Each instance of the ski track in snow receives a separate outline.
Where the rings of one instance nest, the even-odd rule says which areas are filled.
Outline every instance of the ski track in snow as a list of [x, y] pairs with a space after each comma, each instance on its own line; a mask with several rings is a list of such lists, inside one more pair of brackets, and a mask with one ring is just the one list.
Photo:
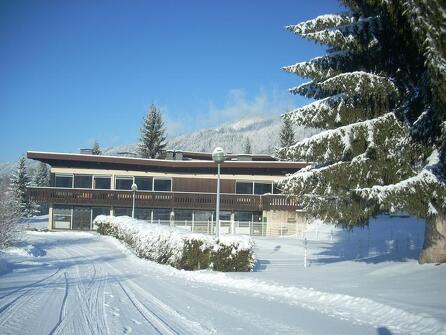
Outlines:
[[332, 334], [352, 333], [376, 334], [376, 328], [384, 326], [394, 334], [446, 334], [446, 325], [440, 320], [426, 314], [416, 314], [366, 298], [317, 290], [301, 286], [290, 286], [249, 278], [241, 278], [236, 274], [215, 273], [207, 271], [187, 272], [139, 259], [117, 240], [86, 233], [29, 233], [26, 238], [48, 249], [46, 257], [34, 257], [36, 265], [30, 266], [30, 261], [21, 256], [14, 256], [17, 262], [12, 271], [0, 277], [0, 334], [7, 334], [193, 334], [238, 333], [261, 334], [323, 334], [333, 330]]

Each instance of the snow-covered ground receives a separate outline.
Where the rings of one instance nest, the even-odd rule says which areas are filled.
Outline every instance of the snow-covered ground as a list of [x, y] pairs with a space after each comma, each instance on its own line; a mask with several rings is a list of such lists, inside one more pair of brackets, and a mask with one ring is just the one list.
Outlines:
[[[16, 246], [0, 253], [0, 334], [205, 334], [209, 333], [230, 334], [446, 334], [446, 265], [418, 265], [415, 258], [419, 248], [415, 241], [421, 238], [422, 224], [412, 219], [383, 217], [372, 223], [371, 230], [357, 230], [349, 234], [318, 225], [311, 226], [307, 246], [309, 266], [304, 268], [304, 241], [299, 238], [256, 238], [256, 250], [258, 261], [255, 271], [250, 273], [220, 273], [208, 271], [188, 272], [140, 259], [113, 238], [78, 232], [26, 232]], [[410, 233], [402, 233], [403, 224], [410, 228]], [[386, 235], [399, 243], [388, 241]]]

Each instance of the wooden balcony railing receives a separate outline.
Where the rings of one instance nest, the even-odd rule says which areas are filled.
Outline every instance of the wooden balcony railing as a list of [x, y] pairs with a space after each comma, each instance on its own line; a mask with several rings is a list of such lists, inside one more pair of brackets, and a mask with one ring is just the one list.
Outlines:
[[[116, 190], [80, 189], [63, 188], [41, 187], [31, 187], [27, 190], [32, 201], [57, 204], [100, 206], [131, 207], [133, 198], [132, 191]], [[214, 209], [216, 204], [216, 194], [212, 193], [161, 192], [142, 192], [136, 192], [135, 199], [135, 207], [160, 208], [198, 209], [209, 210]], [[225, 210], [257, 211], [268, 210], [294, 210], [299, 208], [297, 202], [282, 195], [262, 195], [221, 194], [221, 198], [220, 209]]]

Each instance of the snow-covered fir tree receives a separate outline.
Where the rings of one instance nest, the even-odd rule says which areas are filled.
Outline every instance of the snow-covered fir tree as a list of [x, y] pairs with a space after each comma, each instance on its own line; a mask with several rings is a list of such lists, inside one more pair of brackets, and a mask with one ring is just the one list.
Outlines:
[[368, 218], [380, 212], [406, 211], [410, 214], [427, 219], [425, 241], [419, 262], [446, 262], [446, 188], [445, 184], [446, 140], [446, 16], [440, 0], [387, 1], [383, 0], [343, 0], [350, 12], [337, 15], [325, 15], [287, 28], [299, 36], [328, 46], [326, 55], [285, 67], [285, 71], [310, 79], [310, 81], [291, 89], [292, 93], [312, 98], [316, 101], [286, 114], [283, 118], [296, 124], [326, 129], [319, 134], [279, 150], [279, 155], [291, 160], [304, 160], [316, 163], [282, 181], [281, 186], [285, 193], [298, 197], [309, 214], [329, 222], [346, 226], [368, 224]]
[[48, 165], [42, 162], [40, 162], [33, 176], [32, 183], [33, 186], [41, 187], [45, 187], [49, 186], [49, 170]]
[[250, 154], [252, 153], [252, 149], [250, 139], [247, 137], [244, 144], [244, 153], [246, 154]]
[[25, 158], [21, 157], [18, 162], [17, 168], [16, 172], [12, 175], [11, 180], [10, 189], [13, 198], [18, 210], [20, 217], [30, 217], [38, 213], [37, 204], [31, 201], [27, 193], [27, 189], [30, 185], [30, 181], [26, 169], [25, 162]]
[[16, 235], [17, 231], [16, 227], [20, 216], [19, 209], [11, 191], [8, 190], [0, 195], [0, 249], [4, 248], [10, 245]]
[[95, 140], [93, 144], [92, 150], [92, 154], [95, 155], [101, 155], [102, 153], [102, 152], [100, 148], [99, 143]]
[[283, 118], [280, 130], [279, 138], [280, 142], [280, 146], [283, 150], [279, 150], [276, 154], [279, 158], [283, 159], [287, 157], [284, 156], [284, 149], [289, 147], [295, 144], [295, 141], [293, 125], [290, 119], [291, 118], [285, 117], [287, 118]]
[[160, 110], [152, 103], [149, 110], [147, 115], [144, 119], [144, 124], [140, 131], [141, 133], [140, 142], [138, 146], [138, 150], [141, 157], [146, 158], [159, 158], [166, 145], [165, 141], [166, 139], [165, 133], [165, 129]]

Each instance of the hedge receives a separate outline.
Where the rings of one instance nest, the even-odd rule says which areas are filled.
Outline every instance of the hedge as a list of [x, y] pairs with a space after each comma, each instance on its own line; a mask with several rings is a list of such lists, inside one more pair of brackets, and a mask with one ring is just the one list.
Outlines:
[[251, 238], [247, 236], [223, 235], [217, 240], [213, 237], [208, 235], [195, 233], [179, 228], [148, 223], [147, 221], [133, 219], [126, 216], [117, 217], [100, 215], [93, 221], [97, 226], [97, 233], [112, 236], [124, 242], [132, 248], [138, 256], [162, 264], [167, 264], [176, 268], [186, 270], [209, 269], [225, 272], [231, 272], [252, 271], [255, 264], [254, 244]]

